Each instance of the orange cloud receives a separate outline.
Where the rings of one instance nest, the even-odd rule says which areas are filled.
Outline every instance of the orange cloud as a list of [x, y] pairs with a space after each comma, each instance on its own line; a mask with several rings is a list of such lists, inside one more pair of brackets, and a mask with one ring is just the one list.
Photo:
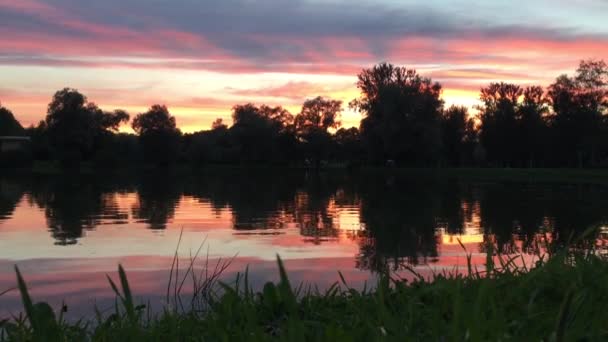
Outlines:
[[[113, 74], [137, 70], [140, 83], [148, 77], [140, 71], [170, 71], [181, 77], [168, 77], [162, 80], [162, 90], [152, 90], [142, 87], [127, 90], [119, 88], [135, 80], [121, 79], [124, 84], [99, 84], [107, 90], [94, 89], [96, 80], [89, 81], [81, 90], [101, 106], [126, 108], [138, 111], [158, 102], [168, 104], [186, 131], [205, 128], [218, 116], [228, 119], [233, 104], [248, 102], [282, 105], [295, 113], [306, 98], [321, 95], [340, 99], [346, 103], [358, 95], [355, 83], [357, 74], [364, 68], [384, 60], [416, 68], [424, 75], [444, 84], [444, 97], [447, 103], [473, 105], [477, 102], [479, 88], [493, 81], [504, 80], [524, 84], [537, 83], [545, 85], [565, 70], [573, 69], [580, 58], [608, 56], [608, 40], [599, 35], [570, 39], [538, 34], [520, 37], [506, 29], [494, 36], [466, 31], [461, 35], [436, 35], [423, 32], [401, 36], [387, 34], [378, 38], [340, 32], [323, 34], [269, 33], [200, 33], [144, 18], [145, 25], [141, 29], [102, 22], [103, 18], [87, 20], [72, 13], [71, 8], [48, 5], [42, 1], [30, 0], [16, 1], [0, 0], [0, 9], [16, 13], [25, 13], [43, 23], [24, 29], [9, 28], [0, 43], [0, 66], [15, 68], [45, 67], [55, 70], [69, 69], [94, 70], [102, 76], [107, 69], [113, 69]], [[32, 90], [31, 86], [20, 86], [10, 93], [0, 91], [0, 99], [28, 125], [42, 118], [52, 92], [72, 83], [76, 71], [72, 70], [60, 81], [64, 84], [45, 82], [47, 88]], [[267, 80], [258, 84], [219, 84], [214, 88], [204, 86], [200, 94], [183, 93], [190, 86], [182, 81], [192, 72], [212, 72], [234, 79], [234, 75], [259, 75]], [[346, 111], [342, 120], [349, 125], [357, 125], [360, 116]], [[319, 75], [336, 77], [331, 82], [314, 78]], [[18, 81], [10, 80], [3, 86], [11, 88]]]

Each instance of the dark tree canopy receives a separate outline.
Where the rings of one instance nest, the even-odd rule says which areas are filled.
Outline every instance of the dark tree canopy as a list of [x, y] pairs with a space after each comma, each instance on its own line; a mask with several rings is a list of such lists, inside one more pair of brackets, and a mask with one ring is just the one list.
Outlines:
[[561, 153], [561, 163], [580, 166], [593, 165], [597, 162], [600, 147], [604, 144], [605, 134], [602, 130], [608, 110], [608, 67], [604, 61], [588, 60], [581, 62], [575, 76], [561, 75], [549, 88], [548, 95], [554, 112], [553, 123], [555, 134], [560, 136], [559, 143], [559, 149]]
[[[405, 67], [382, 63], [361, 71], [357, 83], [361, 95], [350, 103], [350, 107], [363, 115], [358, 128], [341, 127], [340, 118], [342, 102], [318, 96], [305, 102], [296, 117], [283, 107], [248, 103], [232, 107], [232, 126], [217, 118], [207, 130], [182, 135], [177, 127], [176, 120], [165, 106], [155, 105], [135, 118], [131, 125], [137, 135], [119, 132], [120, 125], [129, 121], [129, 115], [123, 110], [104, 111], [75, 89], [65, 88], [54, 94], [44, 121], [24, 131], [8, 109], [0, 107], [0, 135], [14, 135], [27, 134], [31, 139], [31, 152], [36, 160], [57, 160], [73, 166], [80, 161], [93, 162], [97, 166], [116, 166], [120, 164], [146, 162], [160, 165], [188, 161], [196, 164], [217, 163], [304, 165], [317, 167], [336, 163], [352, 166], [365, 163], [425, 167], [457, 167], [480, 166], [503, 167], [595, 167], [608, 166], [608, 66], [603, 60], [582, 60], [573, 76], [561, 75], [546, 90], [539, 86], [499, 82], [491, 83], [481, 89], [477, 116], [472, 119], [466, 107], [455, 106], [444, 108], [441, 85]], [[11, 162], [4, 156], [5, 165], [17, 165]]]
[[106, 112], [102, 110], [93, 102], [88, 102], [86, 97], [75, 89], [65, 88], [55, 93], [48, 107], [46, 121], [50, 141], [59, 159], [65, 163], [72, 164], [90, 156], [94, 153], [96, 141], [108, 131], [116, 131], [120, 124], [129, 121], [129, 116], [126, 112], [119, 110], [112, 112]]
[[259, 106], [250, 103], [243, 105], [237, 105], [233, 107], [233, 125], [230, 129], [230, 134], [238, 150], [239, 160], [242, 162], [250, 162], [273, 161], [288, 160], [289, 156], [286, 153], [286, 149], [290, 143], [289, 138], [293, 117], [287, 110], [281, 107], [270, 107], [265, 105]]
[[139, 139], [143, 150], [144, 158], [147, 162], [156, 163], [154, 164], [165, 166], [173, 162], [178, 158], [179, 142], [181, 132], [177, 129], [175, 117], [172, 116], [166, 106], [155, 104], [147, 112], [138, 114], [134, 119], [132, 123], [133, 130], [139, 135]]
[[312, 129], [320, 129], [326, 131], [331, 128], [338, 128], [340, 125], [339, 117], [342, 110], [342, 101], [327, 99], [319, 96], [313, 99], [308, 100], [304, 102], [301, 112], [296, 116], [295, 121], [296, 129], [300, 132]]
[[4, 107], [0, 103], [0, 136], [19, 136], [24, 135], [25, 131], [21, 125], [15, 118], [13, 114], [9, 109]]
[[469, 115], [467, 107], [461, 106], [452, 106], [443, 112], [441, 120], [442, 145], [444, 158], [447, 165], [458, 166], [462, 166], [471, 162], [471, 160], [476, 138], [475, 125], [474, 121]]
[[519, 166], [525, 166], [532, 167], [546, 165], [548, 161], [548, 157], [545, 152], [549, 145], [549, 127], [548, 129], [549, 113], [548, 100], [545, 95], [543, 88], [539, 86], [529, 86], [524, 89], [523, 94], [523, 101], [519, 104], [518, 113], [518, 130], [519, 138], [515, 147], [519, 154]]
[[134, 118], [132, 125], [133, 130], [140, 136], [151, 134], [177, 131], [176, 120], [169, 112], [166, 106], [155, 104], [147, 112], [139, 114]]
[[337, 100], [328, 99], [321, 97], [316, 98], [305, 101], [300, 113], [295, 117], [295, 129], [297, 138], [303, 145], [304, 153], [307, 158], [314, 161], [317, 167], [322, 159], [326, 159], [331, 149], [332, 138], [328, 130], [334, 128], [340, 127], [339, 117], [342, 110], [342, 102]]
[[500, 166], [512, 166], [515, 161], [515, 153], [512, 148], [512, 144], [518, 139], [517, 134], [517, 119], [518, 103], [523, 91], [520, 86], [514, 84], [499, 82], [501, 83], [492, 83], [488, 86], [481, 89], [480, 99], [483, 104], [478, 107], [481, 124], [480, 139], [487, 152], [488, 160], [493, 163]]
[[371, 160], [380, 161], [392, 159], [404, 164], [421, 165], [432, 165], [437, 159], [441, 144], [439, 126], [439, 121], [443, 106], [443, 101], [440, 97], [442, 89], [440, 83], [433, 83], [431, 79], [422, 77], [414, 70], [383, 63], [362, 71], [358, 76], [357, 85], [361, 92], [361, 97], [351, 102], [351, 106], [361, 112], [364, 117], [361, 122], [361, 135], [368, 148]]
[[218, 118], [212, 122], [212, 130], [224, 130], [228, 128], [226, 124], [224, 123], [222, 118]]
[[334, 136], [336, 147], [335, 158], [338, 160], [353, 164], [361, 163], [365, 158], [365, 152], [362, 147], [359, 129], [355, 127], [349, 128], [341, 128], [337, 130]]
[[493, 83], [482, 89], [480, 98], [483, 104], [478, 107], [481, 124], [480, 134], [480, 141], [486, 152], [488, 163], [497, 166], [533, 166], [543, 162], [542, 158], [547, 144], [548, 109], [544, 91], [541, 86], [530, 86], [523, 88], [518, 85], [500, 82], [502, 83]]

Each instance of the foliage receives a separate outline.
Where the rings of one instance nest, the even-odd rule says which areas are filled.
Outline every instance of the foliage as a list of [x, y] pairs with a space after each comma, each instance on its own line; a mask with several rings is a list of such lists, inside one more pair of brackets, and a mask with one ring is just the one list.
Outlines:
[[342, 107], [342, 102], [321, 97], [318, 97], [313, 99], [305, 101], [300, 112], [295, 119], [295, 132], [298, 139], [303, 144], [304, 153], [307, 158], [314, 161], [316, 167], [318, 167], [321, 160], [326, 160], [328, 156], [328, 147], [332, 145], [332, 138], [328, 130], [340, 127], [339, 117]]
[[371, 160], [380, 161], [391, 159], [405, 164], [416, 165], [433, 165], [437, 160], [441, 143], [440, 139], [439, 122], [444, 101], [440, 99], [442, 89], [440, 83], [433, 83], [431, 79], [420, 76], [415, 70], [383, 63], [368, 69], [364, 69], [358, 76], [357, 86], [361, 92], [361, 97], [352, 102], [350, 106], [361, 112], [364, 116], [361, 122], [361, 135], [369, 151]]
[[443, 112], [441, 119], [442, 149], [443, 148], [442, 154], [446, 159], [446, 164], [453, 166], [463, 166], [472, 163], [473, 150], [476, 143], [476, 136], [474, 120], [470, 116], [466, 107], [453, 105]]
[[245, 163], [269, 161], [274, 161], [289, 160], [290, 146], [291, 144], [293, 117], [287, 110], [281, 107], [257, 106], [250, 103], [248, 104], [234, 106], [232, 116], [233, 120], [233, 124], [229, 131], [230, 136], [238, 152], [238, 160]]
[[94, 153], [96, 144], [100, 138], [109, 132], [116, 131], [120, 124], [129, 120], [129, 116], [125, 111], [119, 110], [112, 112], [106, 112], [102, 110], [94, 103], [88, 101], [86, 97], [75, 89], [66, 88], [55, 93], [51, 102], [48, 107], [45, 125], [49, 137], [49, 141], [60, 161], [65, 165], [71, 166], [78, 163], [84, 158]]
[[147, 112], [139, 114], [135, 117], [132, 123], [133, 130], [139, 135], [139, 139], [143, 150], [144, 159], [149, 162], [165, 166], [175, 161], [178, 153], [181, 133], [177, 128], [175, 117], [172, 116], [166, 106], [162, 105], [153, 105]]
[[95, 322], [66, 322], [61, 316], [57, 317], [46, 302], [34, 304], [18, 268], [17, 277], [25, 314], [0, 323], [0, 341], [171, 341], [212, 340], [235, 341], [249, 340], [262, 341], [326, 341], [411, 340], [415, 341], [442, 340], [532, 340], [541, 341], [602, 340], [608, 337], [605, 321], [608, 317], [604, 308], [608, 301], [608, 262], [590, 253], [559, 253], [548, 259], [540, 256], [531, 269], [517, 256], [510, 257], [496, 256], [490, 247], [484, 272], [469, 267], [465, 273], [437, 273], [431, 281], [413, 272], [414, 280], [409, 282], [394, 275], [383, 275], [374, 287], [358, 290], [349, 287], [344, 279], [324, 291], [311, 287], [292, 287], [282, 261], [278, 259], [280, 282], [268, 282], [259, 293], [251, 289], [247, 270], [231, 284], [221, 283], [221, 291], [211, 295], [209, 310], [202, 312], [167, 309], [157, 316], [146, 315], [146, 305], [135, 305], [125, 270], [119, 267], [119, 283], [107, 277], [117, 297], [115, 312], [106, 317], [99, 312]]
[[606, 121], [605, 116], [608, 112], [608, 67], [604, 61], [589, 60], [581, 62], [574, 77], [563, 75], [557, 78], [555, 82], [549, 86], [548, 95], [554, 114], [552, 124], [555, 133], [557, 149], [559, 153], [558, 159], [560, 163], [572, 166], [592, 166], [597, 163], [601, 147], [605, 152], [606, 128]]
[[[480, 102], [476, 119], [470, 116], [466, 107], [455, 106], [444, 108], [441, 85], [405, 67], [384, 63], [362, 70], [358, 76], [359, 97], [350, 102], [350, 107], [363, 115], [358, 128], [343, 127], [340, 121], [341, 101], [319, 96], [305, 101], [296, 117], [283, 107], [248, 103], [232, 107], [232, 125], [228, 125], [220, 117], [211, 124], [211, 129], [182, 135], [167, 106], [154, 105], [145, 113], [139, 114], [131, 124], [138, 137], [137, 142], [132, 134], [118, 133], [118, 128], [129, 120], [129, 115], [123, 110], [104, 111], [75, 89], [66, 88], [57, 92], [49, 105], [46, 120], [25, 130], [31, 138], [31, 152], [35, 160], [57, 160], [68, 166], [75, 166], [82, 161], [93, 161], [96, 167], [111, 167], [142, 164], [168, 165], [178, 162], [197, 164], [276, 164], [319, 167], [331, 163], [346, 165], [372, 164], [423, 167], [459, 167], [482, 166], [507, 167], [595, 167], [608, 165], [608, 66], [603, 60], [582, 60], [574, 76], [561, 75], [546, 89], [536, 85], [523, 86], [499, 81], [480, 88]], [[9, 109], [0, 107], [0, 134], [23, 132]]]
[[3, 107], [0, 103], [0, 136], [20, 136], [24, 135], [25, 131], [19, 122], [15, 118], [13, 113], [8, 109]]

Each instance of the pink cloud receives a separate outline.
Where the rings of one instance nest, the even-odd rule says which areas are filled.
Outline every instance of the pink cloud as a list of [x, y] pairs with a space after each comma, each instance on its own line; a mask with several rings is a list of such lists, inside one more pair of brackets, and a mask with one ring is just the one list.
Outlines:
[[[564, 70], [574, 69], [579, 58], [608, 56], [608, 41], [598, 35], [572, 40], [531, 35], [524, 38], [516, 36], [508, 31], [497, 33], [495, 37], [473, 33], [436, 37], [414, 35], [398, 38], [388, 36], [375, 38], [332, 34], [306, 36], [279, 32], [271, 34], [251, 33], [222, 37], [225, 41], [234, 39], [235, 45], [225, 44], [216, 37], [177, 28], [151, 18], [144, 18], [144, 28], [138, 29], [86, 20], [70, 12], [69, 8], [58, 8], [36, 0], [0, 0], [0, 9], [28, 14], [59, 30], [27, 29], [8, 29], [0, 43], [0, 65], [15, 67], [32, 66], [131, 69], [148, 70], [171, 69], [178, 73], [186, 73], [190, 70], [211, 71], [227, 74], [258, 74], [276, 72], [298, 75], [298, 81], [288, 81], [278, 85], [235, 89], [230, 87], [222, 95], [203, 94], [199, 97], [189, 97], [169, 91], [160, 99], [142, 89], [125, 92], [121, 90], [87, 94], [95, 101], [106, 106], [144, 108], [155, 102], [162, 102], [178, 108], [177, 113], [196, 110], [201, 112], [228, 113], [234, 104], [249, 101], [296, 108], [307, 98], [318, 95], [337, 96], [342, 100], [357, 94], [355, 85], [322, 84], [318, 81], [301, 81], [308, 75], [356, 76], [362, 69], [384, 60], [417, 68], [423, 74], [443, 83], [446, 95], [458, 100], [465, 98], [476, 100], [480, 87], [494, 80], [514, 80], [520, 83], [539, 83], [545, 85]], [[23, 89], [10, 93], [0, 91], [0, 98], [28, 123], [37, 122], [52, 94], [42, 95], [37, 92]], [[204, 114], [197, 125], [196, 118], [191, 115], [180, 120], [192, 127], [203, 127], [209, 123]], [[253, 47], [250, 56], [241, 45]], [[343, 121], [354, 122], [358, 120], [345, 117]], [[3, 86], [10, 88], [10, 82]]]
[[295, 82], [291, 81], [277, 86], [248, 89], [228, 89], [229, 93], [242, 96], [281, 97], [297, 101], [302, 101], [307, 98], [334, 92], [341, 92], [353, 89], [354, 84], [345, 84], [340, 86], [315, 83], [300, 81]]

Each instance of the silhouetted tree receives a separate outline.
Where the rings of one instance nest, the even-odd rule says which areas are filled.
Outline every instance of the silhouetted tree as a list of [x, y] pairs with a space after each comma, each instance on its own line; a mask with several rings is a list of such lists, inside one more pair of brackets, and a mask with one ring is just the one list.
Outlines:
[[202, 131], [191, 134], [186, 134], [184, 137], [186, 153], [189, 161], [196, 164], [213, 163], [224, 163], [237, 161], [236, 149], [232, 140], [229, 134], [229, 130], [220, 118], [213, 122], [211, 131]]
[[488, 86], [481, 89], [480, 99], [483, 104], [478, 107], [479, 111], [479, 116], [481, 123], [480, 140], [487, 153], [487, 158], [493, 165], [500, 166], [512, 166], [516, 159], [516, 153], [514, 152], [513, 145], [518, 139], [517, 120], [518, 104], [519, 98], [523, 92], [520, 86], [503, 82], [499, 83], [492, 83]]
[[139, 135], [139, 140], [143, 149], [144, 159], [148, 162], [154, 163], [158, 165], [166, 166], [176, 160], [179, 147], [179, 140], [181, 133], [177, 128], [175, 117], [171, 116], [166, 106], [157, 104], [152, 106], [148, 111], [137, 115], [133, 121], [132, 126], [133, 130]]
[[341, 128], [336, 131], [334, 138], [336, 145], [336, 158], [343, 161], [349, 162], [351, 165], [359, 163], [363, 161], [365, 152], [362, 145], [359, 129], [355, 127], [349, 128]]
[[74, 89], [66, 88], [55, 93], [47, 111], [46, 121], [50, 142], [60, 161], [66, 165], [74, 165], [84, 158], [89, 158], [94, 151], [96, 141], [108, 131], [116, 131], [120, 124], [129, 120], [128, 114], [123, 111], [105, 112], [98, 108], [96, 104], [88, 101], [86, 97]]
[[559, 153], [558, 160], [561, 164], [582, 166], [595, 164], [597, 160], [598, 149], [602, 143], [602, 127], [605, 121], [604, 116], [608, 109], [608, 67], [604, 61], [590, 60], [581, 62], [574, 78], [562, 74], [549, 88], [549, 96], [554, 113], [553, 123], [555, 138]]
[[469, 117], [468, 110], [465, 106], [452, 106], [443, 112], [441, 123], [442, 140], [443, 154], [448, 166], [462, 166], [468, 162], [472, 162], [473, 150], [475, 148], [476, 138], [475, 124], [473, 119]]
[[361, 123], [361, 135], [369, 151], [371, 159], [377, 162], [392, 159], [404, 164], [417, 165], [433, 165], [437, 160], [441, 145], [440, 136], [440, 119], [443, 103], [440, 97], [442, 86], [428, 78], [423, 78], [414, 70], [383, 63], [362, 71], [358, 76], [357, 86], [361, 91], [361, 97], [350, 103], [352, 107], [363, 113], [364, 117]]
[[243, 105], [238, 105], [233, 107], [233, 124], [230, 130], [230, 134], [239, 152], [239, 159], [243, 162], [266, 162], [271, 161], [275, 162], [285, 160], [289, 157], [284, 149], [289, 146], [290, 127], [293, 122], [293, 116], [286, 110], [281, 107], [271, 107], [264, 105], [258, 107], [252, 104], [247, 104]]
[[548, 117], [549, 109], [547, 105], [548, 101], [545, 96], [543, 88], [539, 86], [528, 86], [523, 91], [523, 101], [519, 104], [517, 117], [518, 123], [518, 139], [514, 147], [518, 152], [521, 166], [536, 167], [540, 161], [542, 162], [549, 146], [548, 141], [549, 137], [548, 132]]
[[[19, 122], [15, 118], [12, 112], [0, 104], [0, 136], [21, 136], [25, 135], [25, 131]], [[0, 167], [21, 167], [29, 165], [32, 160], [32, 155], [29, 148], [15, 151], [0, 151]]]
[[228, 128], [226, 124], [225, 125], [222, 118], [218, 118], [212, 122], [212, 130], [225, 130]]
[[321, 160], [327, 157], [330, 150], [332, 141], [331, 136], [328, 130], [334, 128], [338, 128], [340, 125], [339, 117], [342, 110], [342, 101], [328, 99], [321, 97], [305, 101], [300, 113], [295, 117], [295, 129], [298, 140], [304, 145], [305, 155], [313, 161], [317, 168]]
[[99, 147], [95, 155], [94, 160], [96, 166], [103, 167], [115, 167], [141, 163], [143, 160], [141, 148], [137, 136], [133, 134], [123, 133], [108, 133], [102, 137]]
[[137, 142], [133, 135], [118, 134], [119, 126], [129, 120], [129, 115], [122, 110], [104, 111], [76, 90], [68, 88], [58, 91], [49, 105], [45, 121], [24, 131], [8, 109], [0, 107], [0, 135], [28, 134], [31, 138], [34, 158], [45, 160], [55, 157], [66, 165], [75, 165], [81, 160], [93, 161], [101, 167], [143, 161], [166, 165], [174, 161], [189, 161], [195, 163], [297, 163], [306, 158], [318, 166], [322, 160], [335, 160], [351, 165], [364, 160], [383, 164], [390, 160], [409, 166], [431, 166], [445, 164], [450, 166], [479, 165], [524, 167], [551, 166], [589, 166], [608, 165], [608, 66], [602, 60], [587, 60], [581, 62], [574, 76], [562, 75], [546, 91], [540, 86], [521, 86], [509, 83], [492, 83], [481, 89], [478, 121], [469, 119], [465, 107], [452, 107], [444, 110], [441, 85], [420, 75], [414, 70], [386, 63], [376, 65], [359, 73], [357, 85], [362, 94], [349, 105], [363, 115], [359, 129], [340, 129], [341, 102], [320, 97], [305, 102], [300, 113], [294, 118], [284, 107], [248, 104], [233, 106], [233, 125], [229, 128], [221, 118], [213, 121], [211, 129], [182, 136], [166, 107], [154, 104], [148, 112], [140, 114], [132, 126], [139, 135]]
[[30, 137], [32, 149], [33, 157], [36, 160], [50, 160], [52, 157], [52, 153], [49, 140], [47, 126], [45, 121], [40, 121], [37, 126], [32, 125], [26, 129], [26, 134]]
[[0, 104], [0, 136], [21, 136], [25, 134], [25, 130], [21, 125], [15, 118], [12, 112], [8, 109], [4, 107]]

